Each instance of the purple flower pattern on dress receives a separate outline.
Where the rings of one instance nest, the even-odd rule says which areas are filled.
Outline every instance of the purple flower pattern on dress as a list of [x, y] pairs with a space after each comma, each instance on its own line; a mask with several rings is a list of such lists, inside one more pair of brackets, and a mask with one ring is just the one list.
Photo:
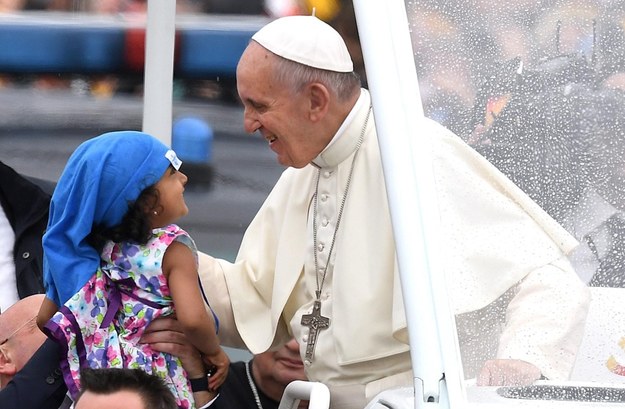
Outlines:
[[161, 288], [161, 283], [158, 277], [153, 276], [151, 277], [146, 277], [145, 275], [141, 274], [139, 277], [139, 286], [149, 292], [154, 292]]
[[[93, 318], [97, 316], [101, 313], [101, 308], [106, 308], [106, 301], [103, 299], [94, 298], [92, 305], [92, 308], [90, 312], [90, 316]], [[78, 309], [82, 312], [86, 309], [86, 305], [81, 305]]]

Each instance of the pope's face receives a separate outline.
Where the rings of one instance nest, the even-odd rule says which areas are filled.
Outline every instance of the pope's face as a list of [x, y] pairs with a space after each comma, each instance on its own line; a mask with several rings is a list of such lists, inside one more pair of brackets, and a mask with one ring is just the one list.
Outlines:
[[241, 57], [237, 70], [237, 86], [239, 95], [244, 106], [244, 127], [249, 134], [258, 131], [277, 155], [277, 159], [280, 164], [297, 168], [303, 167], [309, 163], [323, 150], [324, 142], [314, 135], [309, 113], [310, 107], [310, 101], [305, 91], [295, 92], [288, 87], [276, 81], [273, 74], [273, 67], [278, 58], [255, 42], [251, 42]]

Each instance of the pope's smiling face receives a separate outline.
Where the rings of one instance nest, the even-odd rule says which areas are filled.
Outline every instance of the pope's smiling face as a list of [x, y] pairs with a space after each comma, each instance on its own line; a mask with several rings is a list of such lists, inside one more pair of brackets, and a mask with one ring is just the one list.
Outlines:
[[244, 127], [249, 134], [258, 131], [277, 155], [277, 159], [280, 164], [297, 168], [302, 168], [312, 161], [322, 150], [327, 142], [315, 137], [310, 117], [311, 101], [305, 90], [295, 92], [287, 86], [276, 81], [273, 69], [279, 57], [268, 51], [257, 43], [252, 41], [243, 54], [237, 69], [237, 86], [239, 95], [244, 106]]

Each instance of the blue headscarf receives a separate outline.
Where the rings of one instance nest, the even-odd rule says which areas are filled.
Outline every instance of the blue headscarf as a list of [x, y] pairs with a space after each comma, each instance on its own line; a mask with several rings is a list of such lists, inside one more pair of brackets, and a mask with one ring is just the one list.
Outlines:
[[94, 224], [110, 227], [120, 224], [129, 207], [129, 202], [134, 202], [145, 188], [157, 183], [171, 164], [178, 170], [180, 163], [173, 151], [157, 139], [147, 134], [134, 131], [121, 131], [102, 134], [81, 144], [70, 157], [52, 196], [47, 230], [43, 237], [44, 259], [44, 279], [47, 296], [60, 307], [83, 286], [96, 271], [99, 266], [100, 256], [96, 250], [86, 242]]

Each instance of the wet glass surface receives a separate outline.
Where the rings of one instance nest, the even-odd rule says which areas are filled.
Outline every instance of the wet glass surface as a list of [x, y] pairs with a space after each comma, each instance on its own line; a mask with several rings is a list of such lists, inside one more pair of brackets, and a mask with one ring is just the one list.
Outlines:
[[[496, 167], [580, 243], [568, 256], [579, 281], [590, 287], [591, 302], [587, 318], [572, 325], [572, 331], [583, 333], [578, 342], [568, 343], [553, 339], [554, 343], [566, 344], [576, 358], [566, 376], [559, 376], [554, 381], [625, 387], [625, 341], [625, 318], [619, 310], [625, 287], [625, 229], [623, 225], [625, 202], [625, 2], [605, 0], [566, 1], [552, 0], [514, 0], [503, 2], [480, 0], [406, 0], [406, 6], [425, 115], [445, 126]], [[515, 296], [520, 292], [518, 284], [481, 310], [460, 314], [456, 318], [466, 379], [477, 378], [486, 360], [505, 357], [506, 327], [512, 325], [513, 315], [527, 307], [529, 313], [524, 319], [536, 322], [535, 331], [517, 333], [529, 350], [546, 332], [541, 329], [541, 316], [561, 314], [562, 326], [572, 323], [566, 313], [577, 310], [553, 307], [570, 303], [568, 292], [555, 290], [554, 297], [561, 297], [545, 311], [535, 298], [527, 298], [532, 305], [515, 304]], [[537, 399], [556, 399], [561, 390], [523, 389], [526, 397]], [[572, 386], [566, 397], [571, 400], [583, 400], [585, 390]], [[513, 237], [517, 232], [512, 228], [509, 233]]]

